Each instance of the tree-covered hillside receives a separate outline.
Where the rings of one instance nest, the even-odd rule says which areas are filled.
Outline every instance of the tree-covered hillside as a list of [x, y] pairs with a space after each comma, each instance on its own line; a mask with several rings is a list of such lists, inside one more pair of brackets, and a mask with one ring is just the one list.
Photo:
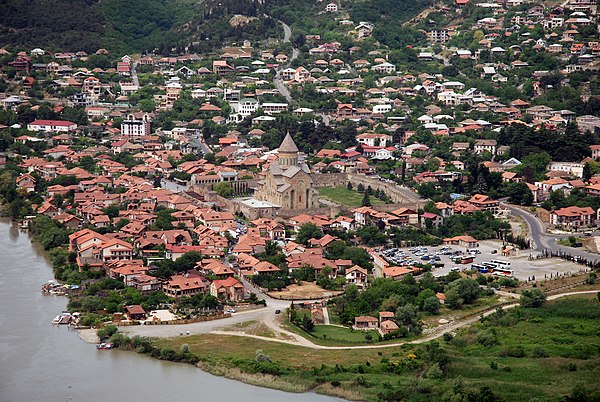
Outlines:
[[41, 46], [52, 46], [57, 48], [72, 49], [95, 50], [101, 47], [101, 37], [105, 30], [106, 21], [96, 0], [73, 0], [69, 1], [55, 0], [14, 0], [0, 2], [0, 47], [8, 45]]
[[412, 28], [401, 25], [406, 21], [418, 14], [434, 2], [431, 0], [367, 0], [365, 1], [358, 1], [353, 4], [350, 11], [351, 19], [355, 21], [365, 21], [374, 23], [375, 25], [373, 36], [382, 43], [393, 48], [403, 47], [409, 45], [416, 44], [418, 33]]
[[[12, 0], [0, 2], [0, 47], [10, 46], [31, 48], [40, 47], [54, 51], [79, 51], [94, 52], [101, 47], [117, 53], [138, 52], [158, 48], [165, 54], [172, 48], [181, 49], [192, 44], [204, 50], [222, 46], [226, 41], [257, 40], [280, 34], [276, 21], [263, 16], [261, 4], [253, 0], [69, 0]], [[235, 27], [231, 26], [229, 22], [234, 15], [253, 17], [247, 24]]]

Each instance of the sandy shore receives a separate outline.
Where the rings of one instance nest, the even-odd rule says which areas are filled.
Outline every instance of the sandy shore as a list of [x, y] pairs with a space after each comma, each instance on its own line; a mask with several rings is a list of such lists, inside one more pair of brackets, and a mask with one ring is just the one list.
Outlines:
[[84, 342], [92, 344], [95, 344], [99, 342], [99, 339], [96, 333], [96, 329], [80, 329], [82, 330], [77, 330], [79, 336]]

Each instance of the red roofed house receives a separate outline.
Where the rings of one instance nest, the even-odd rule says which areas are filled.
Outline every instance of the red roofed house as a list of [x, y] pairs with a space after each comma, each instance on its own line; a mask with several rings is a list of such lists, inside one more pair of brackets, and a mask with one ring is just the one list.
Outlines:
[[550, 214], [550, 224], [557, 226], [562, 226], [572, 228], [583, 226], [589, 226], [594, 224], [596, 219], [596, 213], [592, 208], [588, 207], [581, 208], [576, 206], [569, 206], [571, 207], [562, 208], [558, 210], [554, 211]]
[[27, 125], [27, 129], [30, 131], [34, 131], [39, 132], [39, 131], [46, 132], [66, 132], [75, 131], [77, 128], [77, 124], [69, 121], [55, 120], [35, 120]]
[[210, 292], [213, 296], [218, 298], [222, 297], [230, 301], [242, 301], [245, 297], [245, 289], [243, 285], [236, 279], [232, 277], [223, 280], [214, 280], [210, 286]]
[[185, 273], [184, 275], [173, 275], [163, 286], [163, 292], [167, 295], [171, 297], [177, 298], [185, 296], [192, 296], [201, 293], [206, 293], [209, 287], [209, 282], [204, 276]]
[[102, 243], [98, 248], [99, 253], [98, 256], [104, 263], [116, 260], [131, 260], [133, 257], [133, 247], [131, 244], [119, 239], [112, 239]]
[[390, 320], [386, 320], [381, 322], [378, 330], [381, 335], [384, 336], [399, 330], [398, 326], [394, 321]]
[[468, 201], [470, 204], [483, 210], [485, 210], [493, 214], [498, 213], [499, 207], [499, 201], [492, 198], [486, 195], [477, 194], [472, 197]]
[[378, 327], [379, 321], [377, 318], [370, 316], [357, 316], [359, 317], [355, 317], [353, 328], [359, 330], [376, 330]]
[[27, 192], [32, 192], [35, 190], [36, 180], [34, 177], [28, 174], [23, 174], [17, 178], [16, 181], [17, 188], [25, 190]]
[[600, 145], [590, 145], [590, 148], [592, 152], [592, 158], [597, 161], [600, 160]]
[[413, 268], [393, 266], [391, 267], [387, 267], [383, 268], [383, 276], [386, 278], [391, 278], [397, 280], [401, 279], [406, 276], [406, 275], [411, 274], [415, 271], [414, 270]]
[[261, 261], [252, 267], [252, 274], [255, 275], [281, 271], [280, 270], [280, 268], [274, 265], [267, 261]]
[[352, 284], [356, 285], [359, 289], [363, 289], [366, 287], [367, 283], [368, 274], [367, 270], [356, 265], [355, 265], [350, 268], [346, 270], [346, 274], [345, 275], [347, 284]]
[[462, 246], [468, 248], [474, 248], [478, 247], [478, 241], [474, 238], [470, 236], [466, 235], [462, 235], [464, 236], [456, 236], [451, 238], [447, 238], [443, 239], [443, 244], [448, 245], [455, 245]]
[[390, 213], [399, 217], [399, 223], [402, 225], [409, 225], [407, 224], [416, 225], [419, 223], [419, 215], [417, 211], [407, 208], [401, 208]]
[[146, 318], [146, 313], [144, 309], [139, 305], [131, 305], [125, 307], [126, 311], [126, 315], [128, 316], [129, 320], [142, 320]]

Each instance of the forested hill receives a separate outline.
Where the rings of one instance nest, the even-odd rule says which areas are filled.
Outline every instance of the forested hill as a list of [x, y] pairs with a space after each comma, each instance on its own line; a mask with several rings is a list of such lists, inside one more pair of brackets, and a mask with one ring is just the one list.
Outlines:
[[[224, 40], [261, 39], [268, 34], [274, 33], [275, 25], [273, 20], [263, 18], [258, 0], [64, 0], [9, 0], [0, 2], [0, 47], [9, 46], [32, 48], [41, 47], [51, 50], [95, 52], [100, 47], [119, 53], [136, 52], [158, 48], [162, 50], [187, 46], [192, 43], [202, 47], [221, 46]], [[229, 24], [229, 18], [238, 14], [258, 18], [245, 26], [232, 28]]]
[[375, 25], [373, 36], [377, 41], [392, 48], [399, 48], [415, 44], [418, 40], [418, 34], [414, 28], [403, 26], [404, 22], [408, 21], [433, 4], [433, 0], [348, 0], [340, 2], [340, 12], [334, 15], [323, 12], [325, 5], [328, 1], [318, 2], [314, 0], [269, 0], [269, 14], [284, 21], [293, 27], [296, 34], [313, 34], [324, 35], [327, 40], [334, 39], [343, 42], [344, 35], [336, 35], [335, 31], [340, 31], [340, 23], [334, 18], [348, 18], [355, 22], [369, 22]]

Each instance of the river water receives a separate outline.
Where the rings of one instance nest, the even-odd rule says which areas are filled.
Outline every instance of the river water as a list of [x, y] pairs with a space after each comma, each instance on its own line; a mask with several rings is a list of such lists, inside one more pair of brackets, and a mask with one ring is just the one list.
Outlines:
[[31, 244], [29, 237], [14, 225], [0, 220], [0, 402], [73, 401], [213, 401], [218, 402], [239, 401], [286, 401], [293, 402], [338, 400], [312, 393], [294, 394], [257, 387], [211, 375], [189, 365], [159, 361], [136, 353], [115, 350], [99, 351], [79, 339], [75, 331], [70, 331], [64, 326], [53, 326], [50, 321], [66, 307], [66, 298], [42, 295], [40, 288], [42, 284], [52, 278], [51, 268], [38, 248]]

